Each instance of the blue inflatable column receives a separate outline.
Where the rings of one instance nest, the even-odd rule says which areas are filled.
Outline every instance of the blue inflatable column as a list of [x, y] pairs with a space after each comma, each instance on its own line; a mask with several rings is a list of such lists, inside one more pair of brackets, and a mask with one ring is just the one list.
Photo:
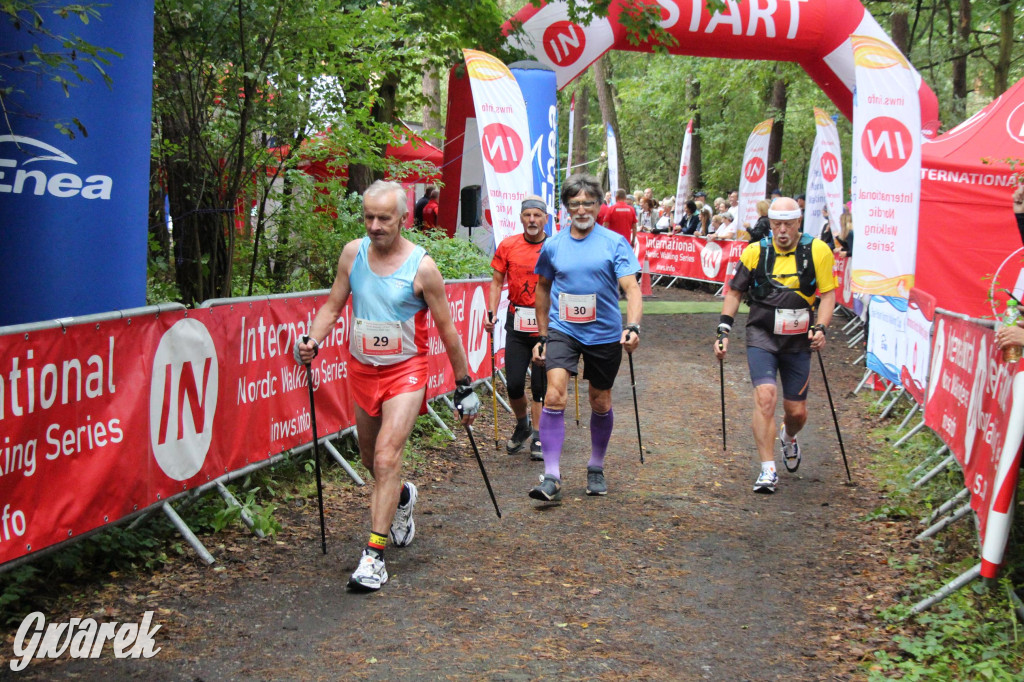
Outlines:
[[534, 192], [544, 198], [548, 205], [548, 215], [547, 233], [551, 235], [558, 212], [558, 199], [556, 194], [557, 112], [557, 85], [554, 71], [539, 62], [529, 61], [519, 61], [508, 66], [517, 80], [524, 97], [528, 115], [533, 158]]

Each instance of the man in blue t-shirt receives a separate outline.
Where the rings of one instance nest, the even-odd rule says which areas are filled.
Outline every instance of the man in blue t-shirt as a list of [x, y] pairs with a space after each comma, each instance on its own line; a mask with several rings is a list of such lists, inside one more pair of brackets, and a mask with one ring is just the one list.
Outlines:
[[[587, 469], [587, 495], [605, 495], [604, 459], [613, 426], [611, 391], [621, 362], [622, 349], [631, 354], [638, 346], [643, 299], [634, 274], [640, 270], [639, 262], [626, 240], [596, 222], [600, 206], [601, 189], [596, 178], [582, 174], [572, 176], [564, 183], [560, 197], [571, 218], [570, 228], [545, 241], [535, 269], [539, 277], [536, 293], [536, 309], [540, 338], [534, 349], [534, 361], [546, 365], [547, 388], [539, 426], [545, 470], [538, 485], [529, 492], [530, 498], [556, 502], [561, 496], [560, 457], [565, 434], [564, 417], [569, 377], [577, 374], [580, 356], [584, 358], [584, 379], [590, 382], [589, 398], [592, 411], [590, 423], [592, 450]], [[625, 292], [627, 305], [625, 330], [618, 304], [618, 287]]]

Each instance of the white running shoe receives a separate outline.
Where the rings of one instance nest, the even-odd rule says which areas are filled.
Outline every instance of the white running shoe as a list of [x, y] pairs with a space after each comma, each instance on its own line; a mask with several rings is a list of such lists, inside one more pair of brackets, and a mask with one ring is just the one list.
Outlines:
[[753, 487], [753, 491], [757, 493], [770, 494], [774, 493], [778, 482], [778, 474], [774, 471], [768, 471], [762, 470]]
[[389, 577], [383, 560], [377, 558], [371, 553], [364, 551], [356, 569], [348, 581], [348, 585], [353, 588], [373, 591], [377, 590], [388, 581]]
[[785, 431], [784, 423], [780, 428], [779, 437], [783, 458], [783, 462], [788, 472], [795, 472], [799, 468], [801, 461], [801, 451], [796, 437], [792, 437], [791, 441], [787, 442], [784, 437]]
[[410, 482], [403, 484], [409, 488], [409, 500], [406, 505], [399, 505], [396, 510], [389, 533], [392, 544], [397, 547], [404, 547], [411, 543], [415, 534], [415, 525], [413, 517], [413, 509], [418, 497], [418, 492], [416, 486]]

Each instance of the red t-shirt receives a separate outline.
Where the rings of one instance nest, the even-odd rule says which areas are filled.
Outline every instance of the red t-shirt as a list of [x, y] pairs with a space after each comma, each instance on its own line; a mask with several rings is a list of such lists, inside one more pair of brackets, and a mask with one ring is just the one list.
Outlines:
[[439, 205], [437, 201], [431, 199], [424, 208], [423, 213], [423, 222], [425, 226], [432, 228], [436, 228], [437, 226]]
[[637, 218], [633, 208], [624, 201], [620, 201], [611, 206], [606, 213], [604, 220], [601, 224], [605, 227], [623, 236], [630, 245], [634, 226], [637, 224]]
[[536, 287], [539, 277], [534, 271], [544, 241], [535, 244], [527, 241], [524, 234], [520, 233], [508, 237], [501, 242], [495, 252], [491, 264], [496, 271], [505, 274], [510, 300], [514, 305], [522, 307], [534, 307]]

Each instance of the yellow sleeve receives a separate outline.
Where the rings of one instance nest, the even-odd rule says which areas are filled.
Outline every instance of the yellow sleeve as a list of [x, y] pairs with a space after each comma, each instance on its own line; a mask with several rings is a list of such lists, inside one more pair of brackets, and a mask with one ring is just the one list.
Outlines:
[[761, 249], [760, 242], [754, 242], [749, 244], [742, 252], [740, 261], [750, 272], [754, 272], [759, 262]]
[[837, 287], [834, 271], [834, 256], [827, 244], [817, 238], [812, 243], [812, 258], [814, 265], [817, 285], [819, 293], [825, 293], [834, 289]]

